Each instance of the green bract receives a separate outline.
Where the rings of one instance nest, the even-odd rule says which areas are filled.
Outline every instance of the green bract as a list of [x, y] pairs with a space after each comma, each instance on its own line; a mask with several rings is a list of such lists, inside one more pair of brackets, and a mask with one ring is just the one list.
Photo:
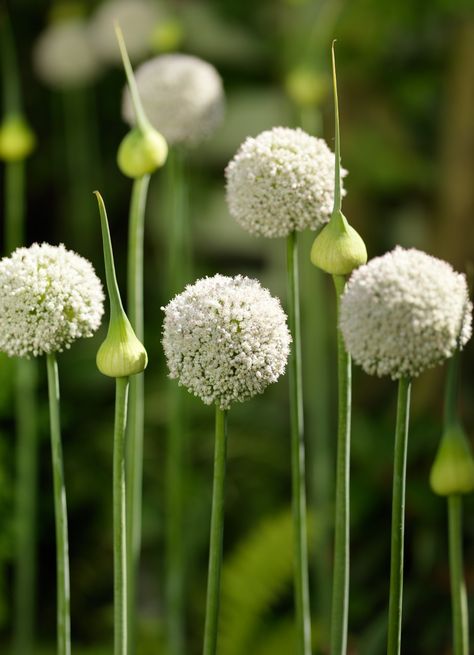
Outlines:
[[474, 489], [474, 461], [468, 440], [461, 426], [457, 424], [447, 429], [442, 438], [430, 475], [430, 484], [432, 489], [436, 494], [445, 496], [471, 493]]
[[146, 368], [148, 361], [146, 350], [135, 334], [126, 316], [120, 316], [110, 321], [107, 336], [97, 352], [96, 361], [99, 371], [105, 375], [116, 378], [121, 377], [126, 377], [140, 373]]
[[356, 268], [367, 262], [367, 251], [364, 242], [356, 230], [349, 225], [341, 211], [335, 211], [332, 216], [329, 223], [323, 228], [313, 243], [311, 251], [311, 263], [328, 273], [334, 275], [348, 275]]
[[143, 132], [139, 127], [132, 129], [124, 138], [119, 147], [117, 158], [118, 165], [122, 173], [127, 176], [133, 178], [138, 178], [146, 174], [151, 174], [165, 163], [168, 152], [167, 144], [163, 136], [157, 131], [152, 128]]

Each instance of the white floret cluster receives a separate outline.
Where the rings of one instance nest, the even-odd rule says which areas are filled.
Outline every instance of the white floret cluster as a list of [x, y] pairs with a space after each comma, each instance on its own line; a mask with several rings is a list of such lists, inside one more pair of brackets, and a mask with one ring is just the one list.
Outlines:
[[69, 348], [73, 341], [82, 337], [90, 337], [99, 327], [103, 313], [104, 296], [101, 283], [89, 261], [61, 245], [57, 246], [36, 243], [28, 248], [18, 248], [9, 256], [0, 260], [0, 350], [11, 356], [38, 356]]
[[44, 83], [54, 88], [64, 89], [84, 85], [94, 80], [99, 73], [101, 68], [90, 42], [88, 24], [80, 18], [74, 18], [53, 23], [38, 37], [33, 50], [33, 61], [36, 72]]
[[230, 277], [217, 275], [199, 280], [173, 299], [164, 309], [163, 345], [171, 378], [177, 379], [179, 383], [207, 404], [215, 403], [222, 409], [227, 409], [235, 402], [240, 402], [260, 393], [284, 373], [289, 353], [291, 339], [283, 310], [278, 299], [274, 297], [256, 281], [242, 276]]
[[[183, 54], [169, 54], [156, 57], [142, 64], [135, 72], [136, 81], [140, 97], [147, 117], [155, 129], [159, 130], [170, 144], [184, 143], [190, 145], [196, 144], [211, 135], [223, 118], [224, 96], [222, 80], [216, 69], [210, 64], [196, 57]], [[123, 119], [131, 125], [135, 124], [136, 120], [128, 88], [125, 88], [123, 100]]]
[[247, 138], [226, 168], [227, 200], [230, 213], [243, 228], [256, 236], [275, 237], [286, 237], [293, 231], [316, 230], [328, 222], [333, 208], [334, 198], [334, 177], [335, 157], [323, 139], [312, 137], [300, 129], [276, 127], [260, 134], [255, 138]]
[[453, 355], [458, 344], [462, 347], [470, 339], [472, 328], [472, 305], [469, 299], [465, 276], [454, 271], [450, 264], [417, 250], [398, 247], [383, 256], [375, 258], [354, 272], [347, 284], [340, 305], [340, 326], [347, 350], [353, 358], [367, 373], [382, 376], [388, 375], [393, 379], [416, 377], [425, 369], [441, 363]]

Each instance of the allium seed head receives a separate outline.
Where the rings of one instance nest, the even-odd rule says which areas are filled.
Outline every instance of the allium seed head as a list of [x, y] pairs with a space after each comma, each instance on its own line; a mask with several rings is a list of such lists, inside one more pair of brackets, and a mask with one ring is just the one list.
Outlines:
[[388, 375], [393, 379], [416, 377], [425, 369], [439, 364], [453, 355], [458, 344], [462, 347], [471, 337], [472, 309], [465, 276], [454, 271], [449, 264], [415, 249], [406, 250], [398, 246], [392, 251], [371, 261], [354, 272], [348, 282], [340, 303], [340, 326], [347, 350], [353, 358], [367, 373], [382, 376]]
[[285, 371], [291, 339], [280, 302], [256, 281], [243, 276], [229, 277], [218, 275], [199, 280], [173, 299], [164, 309], [163, 345], [171, 378], [175, 379], [206, 404], [216, 403], [221, 409], [227, 409], [236, 401], [241, 402], [263, 391], [271, 383], [275, 382]]
[[[223, 118], [224, 96], [221, 77], [212, 65], [196, 57], [182, 54], [169, 54], [156, 57], [142, 64], [135, 72], [139, 94], [147, 117], [153, 126], [163, 134], [169, 144], [184, 143], [189, 145], [196, 144], [211, 134]], [[136, 120], [128, 88], [124, 90], [123, 107], [124, 120], [132, 126]]]
[[84, 85], [94, 80], [100, 71], [100, 65], [95, 54], [92, 49], [87, 25], [81, 18], [73, 18], [52, 23], [39, 37], [34, 47], [33, 56], [34, 67], [41, 80], [46, 84], [54, 88], [64, 89]]
[[9, 256], [0, 260], [0, 350], [11, 356], [37, 356], [63, 350], [78, 338], [92, 336], [99, 326], [103, 312], [104, 295], [101, 284], [90, 262], [61, 245], [35, 244], [27, 248], [18, 248]]
[[292, 231], [316, 230], [329, 221], [334, 202], [334, 156], [323, 139], [310, 136], [300, 129], [277, 127], [262, 133], [255, 138], [247, 138], [226, 168], [227, 190], [227, 200], [230, 213], [242, 227], [254, 235], [269, 237], [287, 237]]

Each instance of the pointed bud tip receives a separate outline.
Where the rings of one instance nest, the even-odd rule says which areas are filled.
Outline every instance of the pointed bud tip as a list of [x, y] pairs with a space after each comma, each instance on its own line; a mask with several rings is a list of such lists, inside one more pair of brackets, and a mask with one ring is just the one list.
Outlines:
[[332, 275], [348, 275], [355, 269], [367, 262], [367, 250], [364, 242], [355, 229], [351, 227], [340, 212], [340, 216], [333, 216], [330, 221], [321, 231], [313, 243], [310, 256], [313, 265]]
[[143, 132], [139, 127], [135, 127], [125, 136], [120, 145], [117, 156], [117, 163], [122, 173], [128, 177], [135, 179], [154, 172], [159, 168], [163, 166], [166, 161], [168, 153], [168, 147], [165, 139], [158, 131], [151, 127]]
[[469, 443], [462, 428], [457, 425], [448, 429], [442, 437], [430, 474], [430, 485], [434, 493], [443, 496], [466, 494], [474, 491], [474, 461]]

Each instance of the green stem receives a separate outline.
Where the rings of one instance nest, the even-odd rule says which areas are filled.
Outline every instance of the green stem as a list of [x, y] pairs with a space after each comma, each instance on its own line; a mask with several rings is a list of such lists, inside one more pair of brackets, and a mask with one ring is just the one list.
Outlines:
[[444, 404], [444, 429], [445, 431], [457, 423], [457, 409], [458, 385], [460, 354], [459, 349], [458, 348], [449, 361], [448, 365]]
[[405, 519], [405, 502], [407, 453], [411, 381], [406, 378], [399, 379], [395, 441], [392, 508], [391, 551], [390, 595], [389, 604], [387, 655], [400, 655], [402, 614], [403, 586], [404, 533]]
[[289, 326], [293, 341], [289, 365], [291, 429], [292, 490], [294, 527], [295, 595], [298, 655], [311, 655], [311, 632], [308, 569], [305, 474], [305, 455], [303, 409], [300, 311], [297, 235], [294, 231], [287, 238], [288, 313]]
[[21, 161], [9, 162], [5, 164], [5, 224], [4, 247], [5, 252], [9, 254], [24, 243], [24, 209], [25, 187], [25, 163], [22, 159]]
[[[185, 603], [184, 571], [185, 567], [185, 545], [182, 537], [184, 526], [184, 487], [186, 476], [186, 454], [185, 435], [186, 431], [185, 408], [185, 391], [170, 380], [168, 388], [169, 409], [168, 422], [167, 449], [165, 468], [165, 488], [167, 521], [165, 529], [166, 595], [167, 619], [167, 640], [170, 655], [180, 655], [185, 649], [184, 637], [185, 627], [184, 607]], [[169, 252], [168, 269], [168, 294], [170, 298], [182, 290], [189, 278], [190, 260], [188, 244], [189, 233], [183, 153], [175, 149], [171, 149], [166, 170], [168, 175], [167, 183], [168, 195], [167, 199]]]
[[15, 409], [17, 445], [16, 515], [17, 529], [16, 553], [15, 602], [14, 629], [14, 650], [17, 655], [30, 655], [33, 649], [34, 633], [36, 560], [36, 505], [37, 483], [37, 412], [36, 391], [37, 369], [36, 361], [19, 358], [16, 363], [15, 377], [16, 381], [16, 405]]
[[335, 41], [332, 42], [332, 60], [333, 82], [334, 103], [335, 119], [335, 192], [333, 213], [341, 212], [342, 206], [341, 181], [340, 170], [340, 139], [339, 116], [337, 84], [335, 57]]
[[464, 579], [463, 568], [462, 531], [462, 498], [458, 495], [450, 495], [448, 499], [449, 545], [450, 570], [451, 582], [452, 610], [454, 655], [469, 655], [469, 639], [468, 614], [466, 588]]
[[211, 521], [210, 534], [210, 543], [205, 625], [203, 655], [215, 655], [217, 648], [217, 640], [220, 598], [220, 584], [222, 557], [224, 520], [224, 498], [227, 442], [227, 410], [221, 410], [216, 404], [215, 415], [215, 443], [214, 466]]
[[114, 430], [113, 481], [113, 509], [114, 531], [114, 655], [127, 655], [127, 542], [126, 519], [126, 493], [125, 470], [125, 434], [127, 418], [127, 402], [129, 378], [116, 378], [115, 418]]
[[57, 564], [57, 651], [58, 655], [70, 655], [71, 651], [70, 634], [70, 588], [68, 535], [66, 497], [64, 479], [60, 424], [59, 403], [60, 398], [57, 362], [55, 352], [46, 356], [47, 366], [52, 456], [56, 534]]
[[[140, 559], [141, 539], [143, 458], [144, 408], [144, 374], [133, 375], [130, 380], [129, 413], [127, 444], [127, 541], [127, 571], [128, 589], [129, 653], [134, 652], [136, 613], [136, 583]], [[143, 272], [144, 228], [146, 203], [150, 177], [146, 175], [135, 180], [133, 184], [129, 220], [127, 278], [128, 315], [132, 326], [138, 339], [144, 343]]]
[[[334, 564], [332, 606], [331, 635], [331, 655], [345, 655], [347, 646], [349, 591], [350, 551], [349, 539], [350, 535], [350, 449], [351, 427], [351, 359], [345, 348], [344, 341], [341, 332], [337, 328], [338, 370], [338, 427], [337, 450], [336, 483]], [[333, 278], [336, 292], [338, 312], [340, 299], [345, 287], [345, 277], [334, 275]]]
[[2, 60], [3, 104], [4, 114], [19, 114], [22, 104], [17, 59], [10, 18], [7, 10], [3, 10], [0, 17], [2, 27], [0, 40]]

